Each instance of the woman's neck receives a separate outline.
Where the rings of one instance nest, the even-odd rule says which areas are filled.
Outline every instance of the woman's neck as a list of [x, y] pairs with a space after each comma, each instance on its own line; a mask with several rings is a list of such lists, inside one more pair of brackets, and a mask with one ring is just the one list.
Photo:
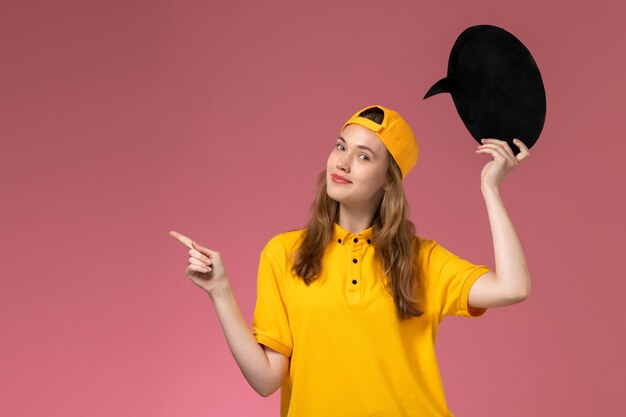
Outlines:
[[339, 215], [338, 224], [344, 229], [354, 234], [358, 234], [371, 226], [375, 215], [375, 210], [362, 208], [358, 209], [347, 207], [340, 203], [339, 210]]

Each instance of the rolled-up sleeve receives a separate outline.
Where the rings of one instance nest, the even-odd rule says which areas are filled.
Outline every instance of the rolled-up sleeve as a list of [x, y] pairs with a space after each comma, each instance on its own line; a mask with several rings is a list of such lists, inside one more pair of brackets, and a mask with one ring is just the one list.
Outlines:
[[293, 348], [293, 342], [285, 300], [284, 282], [285, 278], [285, 262], [279, 251], [272, 247], [271, 240], [262, 251], [260, 257], [257, 280], [257, 297], [253, 321], [253, 333], [258, 343], [265, 345], [272, 349], [277, 351], [286, 356], [290, 356]]
[[429, 290], [430, 296], [441, 319], [446, 315], [461, 316], [472, 318], [482, 316], [488, 308], [476, 308], [469, 306], [468, 301], [470, 289], [477, 279], [485, 273], [491, 271], [487, 266], [474, 264], [452, 253], [433, 240], [423, 240], [423, 269], [428, 276]]

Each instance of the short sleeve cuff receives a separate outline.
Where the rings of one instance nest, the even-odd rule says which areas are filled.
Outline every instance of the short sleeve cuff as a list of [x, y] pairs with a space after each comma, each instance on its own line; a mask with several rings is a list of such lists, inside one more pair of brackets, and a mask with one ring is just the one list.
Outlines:
[[258, 343], [265, 345], [270, 348], [290, 358], [293, 349], [263, 334], [255, 334], [255, 337]]
[[473, 271], [466, 279], [462, 287], [459, 303], [459, 311], [460, 315], [471, 318], [481, 317], [487, 310], [487, 308], [478, 308], [469, 306], [468, 302], [469, 294], [471, 288], [477, 279], [481, 277], [484, 273], [492, 271], [488, 267], [484, 266], [480, 266]]

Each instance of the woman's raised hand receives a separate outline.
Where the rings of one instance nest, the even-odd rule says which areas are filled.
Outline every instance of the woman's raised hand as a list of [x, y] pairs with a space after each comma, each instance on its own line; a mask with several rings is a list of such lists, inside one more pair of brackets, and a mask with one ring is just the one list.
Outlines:
[[476, 149], [475, 153], [486, 153], [491, 155], [494, 159], [488, 162], [483, 168], [481, 175], [481, 187], [486, 188], [498, 188], [502, 180], [526, 158], [530, 155], [529, 149], [520, 139], [513, 139], [514, 144], [521, 150], [516, 156], [513, 152], [507, 141], [490, 138], [483, 138], [480, 145]]
[[175, 231], [170, 231], [169, 234], [190, 249], [189, 252], [189, 263], [185, 271], [186, 275], [188, 275], [192, 282], [204, 290], [210, 295], [217, 289], [223, 288], [228, 282], [221, 259], [220, 253], [199, 245], [191, 239]]

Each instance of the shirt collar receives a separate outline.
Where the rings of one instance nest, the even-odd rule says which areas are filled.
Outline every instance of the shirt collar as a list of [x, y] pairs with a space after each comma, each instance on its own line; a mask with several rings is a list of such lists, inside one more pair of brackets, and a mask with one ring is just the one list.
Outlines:
[[[366, 241], [371, 244], [372, 242], [373, 230], [373, 226], [371, 226], [357, 234], [354, 234], [347, 230], [341, 227], [338, 223], [334, 222], [333, 229], [333, 236], [335, 241], [342, 244], [350, 239], [356, 238], [360, 240], [362, 239]], [[338, 241], [341, 240], [341, 242]]]

